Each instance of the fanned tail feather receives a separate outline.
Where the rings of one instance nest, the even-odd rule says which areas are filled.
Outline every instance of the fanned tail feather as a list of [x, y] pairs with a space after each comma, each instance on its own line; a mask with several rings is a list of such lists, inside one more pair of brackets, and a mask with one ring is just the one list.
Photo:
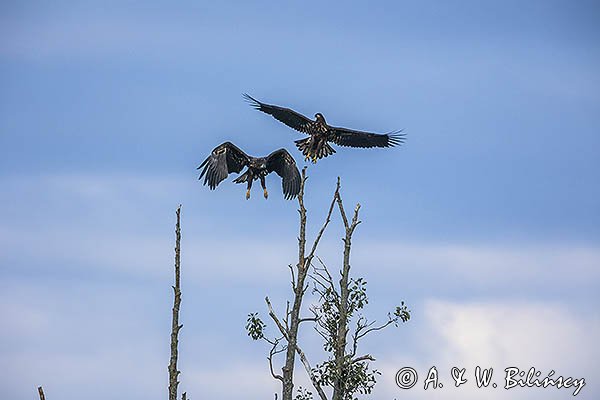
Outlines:
[[326, 141], [325, 143], [319, 150], [317, 155], [317, 159], [324, 158], [335, 153], [335, 151]]

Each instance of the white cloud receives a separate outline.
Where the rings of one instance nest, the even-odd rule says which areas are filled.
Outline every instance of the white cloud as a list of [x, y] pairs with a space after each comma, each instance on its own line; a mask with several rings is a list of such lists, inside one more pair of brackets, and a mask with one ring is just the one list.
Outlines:
[[[596, 398], [600, 392], [600, 388], [594, 374], [599, 368], [600, 350], [596, 344], [600, 331], [600, 318], [596, 315], [582, 315], [559, 303], [518, 302], [513, 301], [497, 302], [459, 303], [440, 300], [429, 300], [425, 308], [426, 325], [415, 343], [405, 343], [408, 348], [416, 347], [424, 351], [419, 356], [396, 353], [394, 359], [383, 357], [377, 366], [385, 373], [377, 395], [384, 393], [386, 397], [408, 395], [415, 398], [440, 398], [449, 399], [482, 398], [512, 399], [551, 398], [562, 399], [570, 397], [574, 389], [530, 388], [503, 389], [506, 367], [517, 367], [526, 371], [533, 367], [542, 373], [541, 380], [552, 370], [556, 371], [555, 376], [585, 378], [586, 384], [577, 398]], [[408, 391], [403, 391], [394, 384], [394, 373], [403, 366], [412, 366], [419, 372], [419, 383]], [[474, 370], [477, 365], [483, 368], [493, 367], [498, 389], [474, 388]], [[423, 382], [431, 366], [436, 366], [444, 388], [423, 390]], [[452, 366], [468, 369], [465, 376], [470, 381], [459, 388], [454, 388], [450, 373]]]
[[234, 399], [245, 398], [249, 399], [268, 398], [273, 398], [273, 393], [281, 393], [281, 383], [269, 375], [266, 359], [251, 363], [238, 363], [230, 365], [211, 366], [209, 361], [202, 365], [198, 363], [191, 369], [186, 370], [184, 386], [190, 396], [195, 393], [195, 397], [200, 397], [224, 399]]

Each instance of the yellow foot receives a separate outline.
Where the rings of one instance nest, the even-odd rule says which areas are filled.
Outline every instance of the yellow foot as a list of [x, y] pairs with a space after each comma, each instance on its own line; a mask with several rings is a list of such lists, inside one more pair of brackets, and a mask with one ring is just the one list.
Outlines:
[[266, 187], [264, 190], [264, 198], [267, 199], [268, 197], [268, 193]]
[[313, 164], [316, 164], [318, 159], [317, 158], [315, 155], [311, 160]]
[[246, 198], [247, 200], [250, 199], [250, 190], [247, 190], [246, 194]]

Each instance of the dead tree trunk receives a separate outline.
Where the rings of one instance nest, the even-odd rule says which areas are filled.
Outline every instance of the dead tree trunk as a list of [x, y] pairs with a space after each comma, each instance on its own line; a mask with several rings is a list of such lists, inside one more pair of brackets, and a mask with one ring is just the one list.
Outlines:
[[[362, 278], [351, 278], [350, 273], [351, 268], [350, 259], [353, 233], [360, 223], [359, 218], [360, 203], [355, 206], [351, 221], [348, 219], [339, 190], [340, 185], [339, 178], [335, 198], [345, 230], [343, 241], [344, 245], [342, 266], [340, 270], [340, 278], [337, 282], [319, 257], [321, 267], [314, 266], [311, 277], [315, 286], [313, 291], [319, 295], [319, 304], [313, 305], [312, 310], [316, 317], [316, 330], [324, 340], [324, 349], [332, 354], [328, 360], [316, 366], [315, 374], [319, 376], [318, 383], [322, 386], [333, 387], [332, 400], [343, 400], [354, 399], [356, 394], [370, 394], [375, 384], [378, 371], [370, 369], [368, 362], [376, 360], [369, 354], [357, 355], [359, 340], [372, 332], [381, 330], [392, 324], [396, 325], [400, 320], [404, 322], [410, 318], [409, 311], [403, 302], [393, 313], [388, 313], [388, 321], [379, 326], [362, 315], [362, 311], [368, 300], [366, 289], [366, 281]], [[349, 340], [350, 325], [354, 319], [356, 323]]]
[[345, 230], [343, 260], [340, 283], [339, 320], [337, 334], [337, 339], [335, 344], [334, 355], [336, 375], [334, 382], [334, 388], [332, 400], [342, 400], [345, 392], [344, 378], [344, 374], [348, 328], [348, 309], [350, 261], [351, 242], [352, 236], [356, 227], [360, 222], [358, 219], [360, 204], [357, 204], [354, 210], [354, 215], [351, 222], [348, 221], [343, 205], [342, 199], [338, 192], [336, 197], [338, 206]]
[[[313, 243], [309, 254], [306, 256], [306, 234], [307, 212], [304, 203], [304, 193], [306, 178], [306, 166], [302, 171], [301, 189], [298, 196], [300, 220], [300, 229], [298, 241], [299, 254], [298, 255], [298, 262], [296, 266], [297, 278], [294, 282], [292, 273], [292, 287], [294, 294], [294, 299], [291, 310], [286, 317], [286, 324], [289, 319], [287, 334], [284, 334], [287, 340], [286, 359], [283, 369], [282, 394], [282, 400], [292, 400], [294, 387], [293, 378], [295, 359], [296, 353], [300, 354], [302, 361], [314, 384], [316, 384], [313, 378], [308, 361], [302, 351], [297, 344], [298, 330], [300, 323], [311, 319], [302, 319], [300, 315], [303, 297], [308, 287], [305, 283], [306, 278], [320, 240], [330, 220], [335, 200], [335, 196], [331, 204], [324, 224], [318, 233]], [[317, 384], [316, 388], [320, 397], [325, 400], [325, 395]]]
[[44, 392], [42, 386], [38, 387], [38, 392], [40, 400], [45, 400], [45, 397]]
[[[298, 242], [298, 261], [294, 273], [294, 268], [290, 266], [292, 277], [292, 288], [294, 296], [291, 310], [287, 307], [285, 318], [281, 319], [276, 315], [268, 298], [265, 299], [269, 310], [269, 315], [275, 323], [282, 336], [281, 338], [285, 343], [285, 363], [282, 369], [282, 375], [277, 375], [272, 372], [274, 378], [282, 381], [282, 400], [292, 400], [294, 387], [293, 379], [296, 353], [298, 354], [321, 399], [326, 400], [325, 395], [313, 374], [308, 359], [297, 343], [299, 325], [305, 321], [314, 321], [314, 318], [300, 318], [303, 298], [308, 286], [305, 281], [317, 248], [323, 234], [329, 222], [335, 203], [335, 196], [331, 203], [325, 222], [318, 233], [307, 256], [306, 238], [307, 211], [304, 204], [304, 191], [307, 178], [305, 167], [302, 171], [301, 189], [298, 195], [300, 222]], [[266, 340], [271, 344], [275, 344], [270, 354], [269, 361], [272, 371], [272, 355], [276, 353], [276, 349], [279, 339], [275, 341]]]
[[177, 208], [176, 215], [176, 234], [175, 257], [175, 285], [173, 286], [174, 294], [174, 304], [172, 310], [171, 348], [170, 362], [168, 367], [169, 375], [169, 400], [177, 400], [178, 386], [179, 382], [177, 377], [180, 373], [177, 368], [178, 354], [178, 336], [180, 329], [184, 326], [179, 324], [179, 316], [181, 300], [180, 277], [180, 246], [181, 234], [180, 221], [181, 205]]
[[[249, 314], [246, 327], [249, 336], [255, 340], [265, 340], [271, 347], [267, 358], [272, 377], [282, 382], [282, 400], [292, 400], [294, 392], [294, 367], [297, 353], [320, 400], [348, 400], [356, 393], [369, 394], [375, 383], [375, 376], [378, 372], [369, 368], [368, 362], [375, 359], [369, 354], [357, 355], [357, 342], [368, 333], [382, 329], [391, 324], [407, 320], [409, 315], [404, 303], [392, 314], [388, 314], [388, 320], [385, 324], [375, 327], [374, 322], [370, 322], [359, 313], [368, 301], [366, 293], [366, 282], [361, 278], [355, 279], [350, 277], [350, 256], [353, 232], [360, 223], [359, 218], [360, 203], [356, 205], [351, 221], [347, 217], [341, 197], [339, 180], [324, 223], [308, 252], [306, 241], [307, 211], [304, 205], [304, 192], [306, 180], [306, 168], [302, 172], [301, 190], [298, 196], [300, 221], [298, 244], [298, 261], [295, 267], [289, 265], [292, 277], [293, 303], [288, 302], [284, 316], [277, 316], [268, 297], [265, 298], [269, 316], [276, 325], [278, 332], [277, 337], [266, 337], [264, 333], [266, 326], [256, 313]], [[345, 232], [343, 258], [339, 286], [323, 262], [315, 254], [320, 241], [329, 223], [336, 204], [343, 222]], [[304, 352], [298, 342], [298, 333], [302, 323], [312, 321], [316, 330], [324, 340], [324, 349], [331, 354], [328, 360], [312, 368]], [[319, 294], [319, 304], [310, 306], [313, 317], [301, 317], [303, 299], [307, 288], [306, 277], [311, 278], [315, 286], [313, 292]], [[274, 356], [285, 352], [285, 361], [281, 374], [276, 373], [273, 364]], [[347, 349], [349, 342], [349, 325], [358, 312], [358, 319], [350, 339], [351, 352]], [[321, 263], [322, 268], [311, 265], [315, 257]], [[325, 393], [324, 387], [332, 387], [331, 398]], [[311, 396], [304, 391], [297, 396], [305, 399]], [[314, 274], [309, 275], [309, 269], [313, 270]]]

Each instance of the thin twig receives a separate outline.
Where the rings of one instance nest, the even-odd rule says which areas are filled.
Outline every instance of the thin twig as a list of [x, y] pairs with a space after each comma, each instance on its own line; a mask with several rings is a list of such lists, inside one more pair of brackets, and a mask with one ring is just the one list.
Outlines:
[[[389, 325], [393, 323], [394, 321], [395, 320], [391, 319], [384, 324], [380, 326], [373, 328], [368, 329], [361, 333], [356, 335], [356, 340], [357, 340], [365, 336], [371, 332], [380, 330], [385, 328]], [[374, 321], [371, 323], [363, 327], [364, 328], [371, 326], [376, 322]]]
[[[331, 290], [331, 293], [335, 296], [336, 305], [339, 300], [339, 295], [338, 293], [335, 289], [335, 284], [334, 280], [327, 267], [324, 263], [321, 258], [317, 256], [317, 260], [318, 260], [322, 267], [323, 268], [320, 268], [314, 267], [315, 273], [317, 273], [325, 282], [329, 283], [329, 286]], [[325, 278], [321, 272], [321, 271], [325, 272], [326, 276]]]

